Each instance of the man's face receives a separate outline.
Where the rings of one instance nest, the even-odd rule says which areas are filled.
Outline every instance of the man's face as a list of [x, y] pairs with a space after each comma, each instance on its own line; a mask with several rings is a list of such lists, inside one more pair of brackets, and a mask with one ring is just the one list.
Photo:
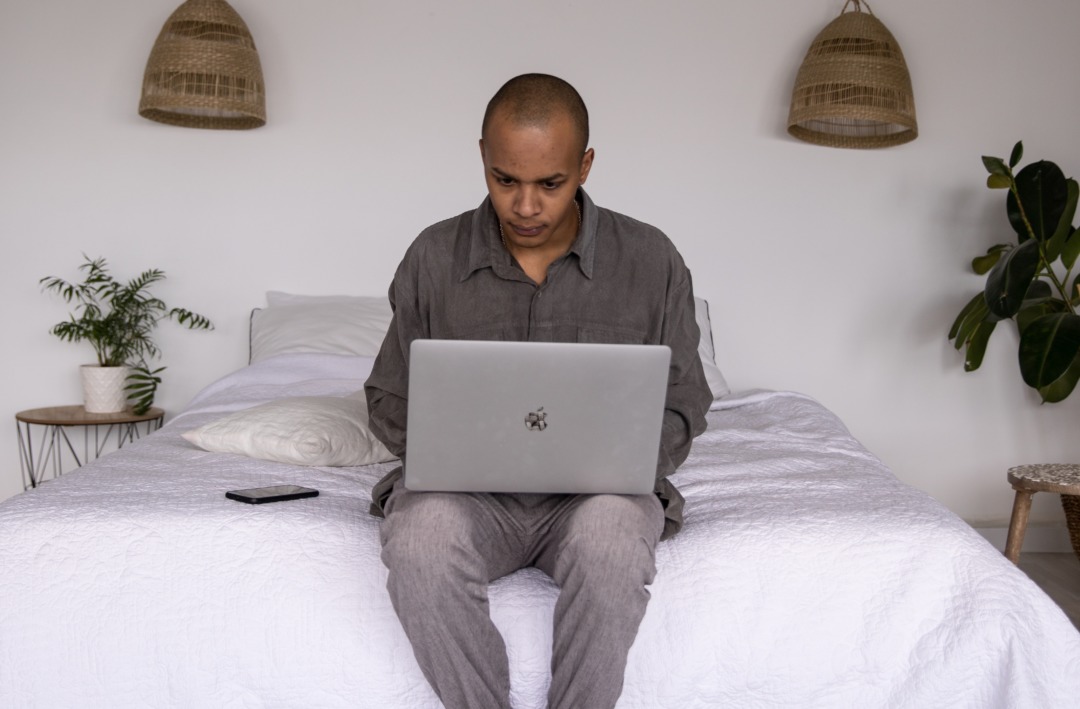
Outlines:
[[493, 206], [500, 221], [506, 243], [514, 250], [529, 249], [562, 253], [577, 236], [578, 220], [574, 199], [577, 188], [586, 182], [594, 152], [590, 149], [581, 155], [579, 139], [568, 116], [560, 113], [555, 115], [542, 127], [515, 125], [498, 111], [490, 121], [486, 135], [480, 142], [486, 181]]

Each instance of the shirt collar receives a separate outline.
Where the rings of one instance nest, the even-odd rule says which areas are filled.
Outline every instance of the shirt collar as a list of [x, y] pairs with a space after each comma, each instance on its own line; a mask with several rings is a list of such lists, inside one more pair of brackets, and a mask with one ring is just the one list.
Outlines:
[[[458, 265], [459, 281], [464, 281], [476, 271], [485, 268], [491, 268], [499, 277], [508, 278], [514, 268], [511, 256], [503, 245], [496, 216], [490, 198], [486, 197], [480, 206], [473, 213], [467, 253]], [[592, 279], [598, 223], [598, 210], [583, 188], [579, 188], [577, 195], [582, 204], [581, 226], [578, 236], [568, 252], [576, 256], [579, 269], [587, 278]]]

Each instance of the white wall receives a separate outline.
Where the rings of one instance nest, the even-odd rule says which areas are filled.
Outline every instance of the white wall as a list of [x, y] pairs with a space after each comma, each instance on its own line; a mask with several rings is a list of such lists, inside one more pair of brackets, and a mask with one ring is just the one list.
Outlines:
[[[504, 79], [527, 70], [553, 72], [573, 82], [589, 103], [597, 158], [588, 187], [596, 202], [658, 225], [672, 237], [693, 269], [698, 293], [712, 301], [719, 362], [733, 386], [796, 389], [821, 399], [904, 480], [930, 493], [973, 524], [1005, 524], [1012, 500], [1005, 469], [1024, 462], [1077, 460], [1080, 398], [1041, 407], [1016, 373], [1014, 334], [997, 334], [981, 371], [967, 375], [945, 336], [953, 318], [982, 281], [965, 269], [969, 258], [1008, 235], [1000, 193], [985, 190], [980, 154], [1007, 155], [1015, 139], [1024, 139], [1029, 159], [1054, 159], [1070, 174], [1080, 174], [1078, 3], [1067, 0], [878, 0], [872, 6], [900, 41], [913, 74], [921, 136], [908, 146], [868, 152], [815, 148], [785, 135], [787, 105], [798, 65], [813, 36], [842, 9], [843, 0], [758, 3], [709, 0], [512, 3], [488, 0], [399, 2], [234, 0], [258, 44], [269, 92], [267, 127], [248, 132], [197, 131], [154, 124], [135, 114], [142, 72], [156, 33], [179, 1], [0, 0], [0, 233], [7, 257], [0, 261], [0, 320], [4, 325], [1, 413], [79, 401], [76, 367], [91, 351], [59, 342], [46, 331], [68, 311], [58, 299], [39, 292], [42, 275], [75, 276], [81, 253], [106, 256], [121, 277], [158, 266], [170, 277], [159, 292], [167, 302], [208, 314], [219, 325], [214, 333], [191, 333], [167, 324], [159, 330], [168, 372], [159, 403], [174, 413], [203, 385], [245, 363], [247, 311], [263, 302], [264, 290], [382, 294], [406, 245], [426, 224], [476, 206], [485, 194], [476, 142], [484, 104]], [[20, 491], [14, 426], [0, 430], [0, 498]], [[1037, 496], [1033, 522], [1059, 525], [1062, 513], [1052, 495]]]

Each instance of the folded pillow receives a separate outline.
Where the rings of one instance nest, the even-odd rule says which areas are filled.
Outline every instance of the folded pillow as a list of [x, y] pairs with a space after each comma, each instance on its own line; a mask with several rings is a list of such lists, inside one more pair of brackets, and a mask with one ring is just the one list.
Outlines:
[[291, 353], [322, 353], [367, 356], [377, 355], [392, 317], [392, 312], [387, 297], [322, 297], [302, 296], [291, 299], [269, 298], [270, 307], [253, 311], [251, 318], [250, 345], [250, 362], [254, 363], [275, 355]]
[[186, 440], [203, 449], [214, 452], [233, 453], [260, 459], [305, 466], [336, 467], [358, 466], [394, 460], [394, 456], [373, 435], [368, 426], [368, 412], [364, 391], [343, 397], [323, 396], [296, 397], [277, 400], [231, 414], [182, 435]]
[[700, 331], [700, 337], [698, 350], [708, 384], [715, 400], [730, 393], [730, 388], [715, 361], [715, 354], [708, 303], [703, 298], [695, 297], [695, 318]]

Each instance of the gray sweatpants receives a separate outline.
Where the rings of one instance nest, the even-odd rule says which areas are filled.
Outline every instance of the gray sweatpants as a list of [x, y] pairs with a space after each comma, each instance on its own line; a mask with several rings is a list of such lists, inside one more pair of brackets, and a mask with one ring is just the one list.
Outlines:
[[388, 591], [425, 677], [448, 709], [481, 709], [509, 707], [509, 666], [503, 640], [489, 616], [487, 584], [522, 567], [535, 566], [550, 575], [561, 588], [554, 614], [554, 633], [549, 707], [561, 709], [597, 709], [614, 706], [621, 692], [626, 659], [649, 599], [646, 587], [655, 577], [654, 551], [665, 522], [661, 504], [654, 495], [518, 495], [416, 492], [405, 490], [399, 481], [385, 506], [386, 518], [381, 528], [382, 558], [389, 571]]

